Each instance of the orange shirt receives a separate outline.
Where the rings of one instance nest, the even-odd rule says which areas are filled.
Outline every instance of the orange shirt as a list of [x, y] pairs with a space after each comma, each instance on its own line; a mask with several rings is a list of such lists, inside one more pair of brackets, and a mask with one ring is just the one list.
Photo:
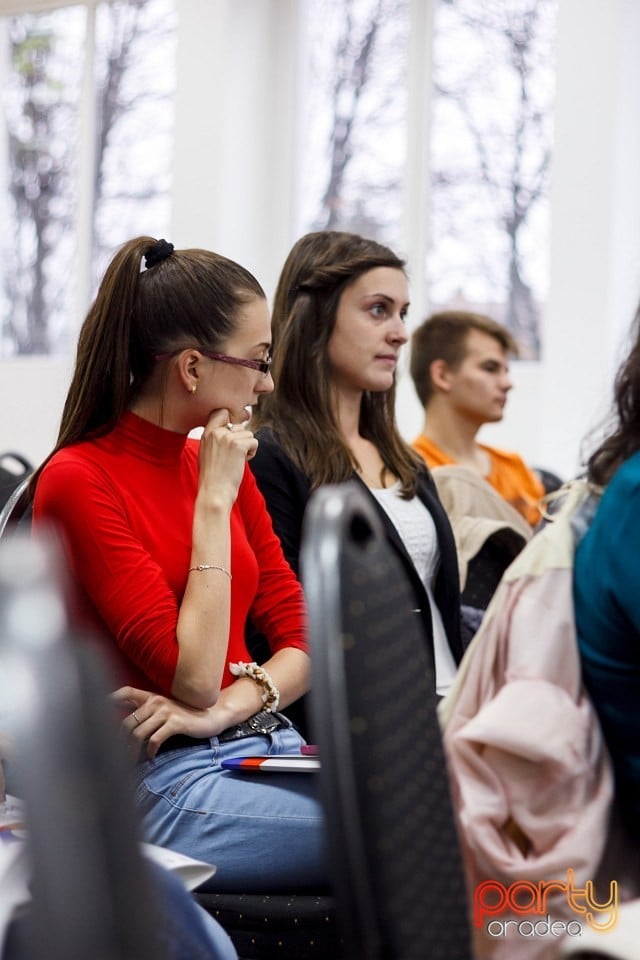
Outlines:
[[[489, 474], [484, 477], [501, 496], [523, 515], [533, 527], [542, 518], [538, 505], [545, 492], [542, 482], [517, 454], [478, 444], [490, 457], [491, 468]], [[453, 464], [457, 462], [422, 433], [413, 441], [412, 446], [422, 457], [430, 468]]]

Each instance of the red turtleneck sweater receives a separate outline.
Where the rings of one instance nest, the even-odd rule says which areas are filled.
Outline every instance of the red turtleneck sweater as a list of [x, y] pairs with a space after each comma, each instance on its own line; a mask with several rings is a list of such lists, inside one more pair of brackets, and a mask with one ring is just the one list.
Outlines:
[[[176, 630], [179, 607], [184, 593], [191, 554], [193, 512], [198, 480], [198, 441], [156, 426], [128, 412], [108, 435], [65, 448], [52, 457], [39, 478], [34, 505], [34, 527], [46, 523], [60, 530], [77, 592], [81, 622], [89, 626], [105, 648], [118, 682], [170, 694], [178, 653]], [[246, 469], [231, 516], [231, 621], [227, 663], [251, 659], [245, 643], [245, 623], [249, 613], [257, 628], [269, 639], [272, 651], [289, 646], [307, 650], [305, 609], [301, 586], [284, 558], [263, 499], [250, 470]], [[223, 687], [234, 680], [227, 667]]]

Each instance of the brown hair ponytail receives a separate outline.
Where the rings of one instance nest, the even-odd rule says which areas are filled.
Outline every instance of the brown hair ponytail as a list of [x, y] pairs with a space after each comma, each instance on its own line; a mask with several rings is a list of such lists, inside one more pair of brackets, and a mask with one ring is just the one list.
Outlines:
[[169, 354], [195, 346], [215, 351], [235, 330], [240, 306], [257, 298], [265, 299], [264, 290], [250, 272], [235, 262], [213, 252], [199, 249], [176, 250], [164, 240], [141, 236], [124, 244], [110, 262], [79, 334], [75, 367], [63, 410], [56, 446], [33, 476], [29, 489], [32, 498], [41, 469], [58, 450], [88, 438], [108, 432], [125, 412], [152, 372], [158, 355]]

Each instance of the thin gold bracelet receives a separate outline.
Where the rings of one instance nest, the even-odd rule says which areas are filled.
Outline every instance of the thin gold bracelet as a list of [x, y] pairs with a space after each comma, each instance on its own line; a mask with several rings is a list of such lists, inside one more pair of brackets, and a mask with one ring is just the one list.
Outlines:
[[189, 568], [189, 572], [201, 572], [206, 570], [213, 569], [218, 570], [222, 572], [231, 580], [232, 576], [231, 572], [225, 567], [223, 565], [211, 563], [203, 563], [193, 567]]

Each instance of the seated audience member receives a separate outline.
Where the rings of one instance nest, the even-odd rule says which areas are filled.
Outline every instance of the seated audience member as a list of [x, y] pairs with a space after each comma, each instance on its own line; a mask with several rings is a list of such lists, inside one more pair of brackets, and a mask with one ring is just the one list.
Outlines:
[[637, 559], [640, 542], [640, 310], [639, 306], [635, 317], [632, 346], [616, 377], [614, 396], [614, 424], [610, 432], [591, 455], [587, 464], [587, 480], [605, 489], [595, 516], [577, 549], [574, 568], [574, 595], [576, 626], [584, 681], [600, 720], [604, 736], [613, 762], [618, 797], [627, 826], [634, 836], [640, 840], [640, 568]]
[[[220, 766], [227, 756], [300, 752], [302, 738], [278, 709], [301, 697], [311, 683], [304, 600], [300, 583], [287, 563], [248, 464], [259, 444], [247, 425], [248, 409], [274, 388], [270, 373], [271, 327], [264, 291], [249, 271], [218, 254], [198, 249], [176, 250], [165, 241], [142, 236], [123, 245], [110, 264], [79, 335], [76, 364], [55, 449], [35, 474], [34, 525], [52, 525], [59, 531], [78, 594], [81, 620], [97, 635], [121, 687], [114, 696], [125, 712], [123, 728], [140, 751], [136, 784], [145, 840], [217, 865], [207, 889], [267, 892], [326, 884], [325, 824], [314, 777], [240, 777]], [[244, 638], [248, 615], [268, 639], [270, 658], [260, 667], [251, 662]], [[204, 428], [200, 440], [188, 438], [194, 428]]]
[[533, 526], [542, 518], [537, 505], [545, 492], [542, 482], [516, 453], [508, 452], [477, 442], [476, 436], [482, 424], [500, 421], [503, 416], [508, 392], [512, 387], [508, 364], [508, 355], [517, 353], [517, 347], [508, 330], [488, 317], [470, 312], [454, 310], [433, 314], [413, 332], [411, 350], [411, 373], [418, 396], [425, 410], [423, 431], [412, 444], [431, 469], [444, 465], [459, 464], [477, 472]]
[[408, 339], [406, 324], [409, 298], [404, 262], [387, 247], [348, 232], [320, 231], [301, 237], [288, 255], [279, 278], [273, 308], [275, 391], [262, 395], [252, 421], [260, 444], [251, 465], [290, 564], [297, 570], [304, 512], [311, 493], [322, 485], [354, 480], [366, 490], [415, 590], [415, 606], [433, 651], [437, 691], [444, 695], [453, 680], [461, 656], [459, 586], [455, 546], [451, 529], [427, 467], [398, 434], [394, 412], [396, 373], [400, 351]]

